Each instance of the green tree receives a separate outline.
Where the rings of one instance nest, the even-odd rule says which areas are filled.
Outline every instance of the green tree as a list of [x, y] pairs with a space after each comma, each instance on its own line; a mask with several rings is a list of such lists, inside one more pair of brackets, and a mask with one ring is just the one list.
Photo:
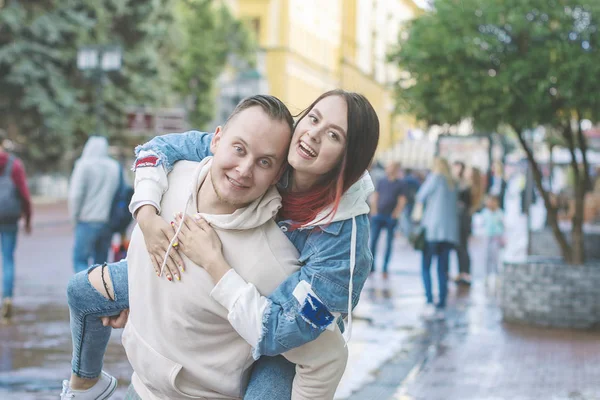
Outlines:
[[[600, 27], [600, 1], [590, 0], [436, 0], [433, 10], [414, 20], [400, 38], [398, 47], [390, 56], [406, 73], [396, 86], [397, 110], [415, 114], [418, 118], [434, 123], [455, 123], [465, 118], [472, 118], [476, 126], [486, 129], [494, 129], [501, 125], [510, 125], [527, 156], [538, 189], [548, 211], [548, 219], [566, 262], [577, 263], [584, 262], [583, 239], [583, 202], [589, 168], [585, 157], [583, 167], [577, 164], [575, 154], [578, 148], [585, 154], [587, 147], [580, 124], [583, 119], [600, 120]], [[559, 132], [572, 155], [571, 166], [576, 177], [576, 211], [573, 219], [572, 242], [568, 242], [558, 226], [557, 211], [542, 183], [542, 175], [531, 148], [526, 140], [526, 131], [541, 125], [549, 126]]]
[[117, 132], [123, 126], [123, 111], [126, 106], [153, 102], [161, 91], [158, 73], [159, 54], [166, 44], [163, 38], [171, 20], [167, 0], [67, 0], [59, 2], [39, 0], [23, 1], [13, 0], [4, 5], [0, 13], [0, 125], [16, 143], [28, 164], [37, 170], [46, 170], [54, 167], [66, 151], [83, 143], [89, 134], [94, 133], [95, 126], [93, 105], [96, 94], [89, 75], [77, 70], [76, 62], [77, 48], [83, 45], [119, 45], [123, 52], [123, 66], [120, 71], [107, 74], [103, 80], [104, 120], [108, 132]]

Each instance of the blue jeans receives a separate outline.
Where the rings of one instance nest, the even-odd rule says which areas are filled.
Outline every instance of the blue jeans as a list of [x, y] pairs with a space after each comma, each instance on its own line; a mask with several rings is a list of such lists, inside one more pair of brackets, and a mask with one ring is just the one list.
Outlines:
[[110, 337], [112, 328], [103, 326], [100, 317], [117, 315], [123, 310], [129, 308], [128, 295], [127, 262], [124, 260], [116, 263], [112, 263], [107, 266], [114, 290], [114, 301], [107, 299], [92, 286], [88, 278], [88, 273], [93, 269], [100, 266], [93, 266], [72, 276], [67, 287], [67, 296], [70, 313], [70, 323], [73, 345], [72, 368], [73, 373], [79, 377], [91, 379], [100, 376], [102, 369], [104, 356]]
[[18, 233], [18, 228], [17, 224], [8, 226], [4, 225], [0, 230], [0, 234], [2, 254], [3, 278], [3, 285], [2, 298], [13, 297], [14, 279], [14, 254], [16, 246]]
[[449, 262], [449, 256], [450, 252], [453, 248], [453, 244], [449, 242], [433, 242], [427, 241], [422, 256], [422, 275], [427, 301], [428, 304], [433, 304], [433, 299], [432, 286], [430, 272], [430, 268], [433, 256], [437, 256], [437, 267], [439, 290], [439, 301], [437, 305], [438, 308], [445, 308], [446, 303]]
[[107, 223], [85, 222], [78, 222], [75, 231], [75, 240], [73, 256], [75, 273], [87, 270], [90, 258], [92, 258], [92, 264], [101, 264], [107, 261], [112, 238], [112, 233]]
[[[79, 377], [91, 379], [100, 376], [103, 364], [103, 359], [111, 333], [112, 328], [103, 326], [99, 316], [114, 316], [129, 307], [128, 296], [128, 278], [127, 261], [123, 260], [115, 263], [109, 263], [107, 266], [114, 289], [115, 301], [111, 301], [98, 292], [89, 282], [88, 273], [98, 265], [76, 274], [70, 280], [67, 291], [73, 347], [72, 372]], [[254, 364], [244, 398], [245, 400], [280, 399], [290, 399], [292, 384], [295, 374], [295, 364], [288, 361], [282, 356], [269, 357], [264, 355]]]
[[[395, 230], [398, 220], [393, 218], [389, 215], [376, 214], [371, 219], [371, 251], [375, 259], [376, 250], [380, 234], [383, 229], [387, 229], [387, 234], [386, 249], [384, 257], [383, 272], [387, 274], [389, 261], [390, 261]], [[373, 262], [372, 271], [375, 269], [375, 262]]]

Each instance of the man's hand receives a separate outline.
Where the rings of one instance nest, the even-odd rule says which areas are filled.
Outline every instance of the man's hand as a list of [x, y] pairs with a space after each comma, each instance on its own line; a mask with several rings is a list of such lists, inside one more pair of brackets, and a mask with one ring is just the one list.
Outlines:
[[128, 320], [129, 313], [129, 309], [124, 309], [119, 315], [110, 317], [101, 317], [102, 323], [105, 327], [109, 326], [115, 329], [119, 329], [124, 328]]
[[[150, 258], [157, 275], [160, 275], [160, 269], [171, 240], [174, 235], [174, 228], [160, 216], [156, 214], [156, 209], [150, 205], [145, 205], [140, 208], [135, 216], [137, 220], [143, 235]], [[173, 278], [181, 280], [180, 268], [182, 272], [184, 268], [183, 261], [177, 250], [176, 241], [173, 247], [169, 253], [169, 256], [167, 260], [165, 274], [170, 282]]]

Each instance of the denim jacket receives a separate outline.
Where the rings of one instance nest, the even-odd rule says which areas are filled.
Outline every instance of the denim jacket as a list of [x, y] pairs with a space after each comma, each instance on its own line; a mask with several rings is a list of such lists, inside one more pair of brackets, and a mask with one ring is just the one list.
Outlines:
[[[323, 330], [332, 328], [335, 319], [348, 340], [351, 332], [351, 313], [348, 317], [348, 328], [344, 329], [343, 319], [348, 313], [349, 307], [354, 308], [359, 300], [362, 289], [371, 269], [373, 258], [369, 248], [369, 227], [367, 197], [374, 190], [369, 174], [365, 173], [363, 177], [345, 192], [331, 224], [318, 223], [308, 224], [295, 230], [289, 229], [292, 222], [288, 220], [279, 222], [279, 226], [300, 253], [299, 260], [302, 266], [299, 271], [291, 275], [269, 296], [261, 319], [262, 331], [257, 343], [250, 343], [254, 349], [253, 355], [255, 359], [263, 355], [277, 355], [314, 340]], [[137, 159], [133, 168], [163, 165], [167, 172], [171, 170], [174, 163], [179, 160], [199, 161], [211, 154], [209, 147], [213, 134], [191, 131], [181, 134], [170, 134], [156, 137], [149, 142], [136, 148]], [[320, 215], [314, 221], [320, 221]], [[148, 159], [154, 160], [149, 165]]]

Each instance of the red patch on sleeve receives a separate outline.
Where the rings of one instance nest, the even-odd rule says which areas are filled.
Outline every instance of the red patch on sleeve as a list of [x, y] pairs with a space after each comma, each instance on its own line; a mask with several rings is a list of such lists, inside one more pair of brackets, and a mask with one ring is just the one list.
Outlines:
[[142, 167], [155, 167], [160, 164], [159, 163], [159, 158], [156, 156], [148, 156], [136, 160], [134, 168], [136, 169]]

